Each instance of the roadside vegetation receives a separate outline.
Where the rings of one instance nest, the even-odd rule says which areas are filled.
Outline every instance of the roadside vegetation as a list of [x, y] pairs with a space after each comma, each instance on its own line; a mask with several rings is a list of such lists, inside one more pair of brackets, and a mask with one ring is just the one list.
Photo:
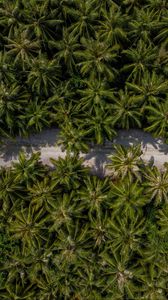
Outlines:
[[146, 165], [140, 158], [141, 154], [140, 145], [127, 148], [117, 146], [108, 166], [112, 173], [109, 177], [101, 178], [91, 175], [90, 170], [82, 165], [83, 160], [79, 158], [79, 151], [87, 152], [90, 144], [103, 144], [106, 139], [112, 140], [119, 129], [140, 128], [168, 141], [168, 4], [165, 0], [0, 0], [0, 137], [27, 136], [31, 133], [41, 131], [45, 128], [56, 127], [61, 129], [60, 142], [66, 153], [65, 159], [51, 160], [53, 169], [40, 163], [40, 153], [35, 153], [28, 159], [23, 151], [19, 156], [19, 160], [10, 167], [0, 169], [0, 299], [13, 300], [151, 300], [168, 300], [168, 163], [161, 171], [151, 164]]
[[43, 0], [0, 0], [0, 124], [1, 135], [26, 135], [30, 133], [40, 131], [46, 127], [56, 126], [62, 129], [62, 135], [64, 144], [80, 147], [82, 151], [87, 148], [88, 140], [100, 144], [107, 138], [112, 140], [118, 128], [142, 128], [158, 136], [163, 136], [167, 141], [168, 123], [168, 100], [167, 96], [168, 88], [168, 31], [167, 27], [168, 13], [168, 5], [166, 0], [129, 1], [95, 0]]
[[139, 158], [140, 147], [134, 146], [127, 149], [117, 145], [115, 154], [111, 159], [109, 167], [112, 171], [112, 176], [101, 179], [89, 174], [89, 170], [81, 165], [83, 160], [74, 155], [56, 161], [52, 159], [53, 169], [40, 164], [38, 152], [26, 160], [25, 153], [20, 153], [19, 163], [13, 163], [13, 167], [0, 170], [0, 298], [13, 300], [20, 299], [35, 300], [72, 299], [77, 300], [124, 299], [166, 300], [168, 296], [168, 282], [167, 278], [168, 270], [168, 238], [167, 234], [168, 222], [168, 169], [166, 165], [163, 172], [154, 167], [145, 166], [143, 161]]

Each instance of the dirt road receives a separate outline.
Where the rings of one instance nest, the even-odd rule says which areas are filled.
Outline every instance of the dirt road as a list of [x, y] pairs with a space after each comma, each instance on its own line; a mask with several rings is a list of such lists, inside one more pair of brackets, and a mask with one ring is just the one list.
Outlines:
[[[109, 173], [106, 167], [108, 160], [108, 155], [113, 153], [113, 144], [116, 143], [121, 144], [127, 146], [140, 143], [142, 148], [143, 153], [142, 157], [144, 161], [148, 162], [150, 161], [160, 168], [164, 167], [163, 166], [164, 162], [168, 161], [168, 145], [163, 142], [163, 140], [154, 138], [148, 133], [146, 133], [140, 130], [119, 130], [117, 138], [114, 139], [113, 142], [108, 142], [103, 146], [95, 146], [90, 149], [89, 153], [80, 155], [85, 158], [84, 164], [90, 166], [93, 173], [98, 175], [103, 176]], [[41, 151], [41, 159], [44, 164], [50, 165], [50, 157], [56, 159], [59, 157], [65, 157], [66, 153], [61, 150], [61, 147], [57, 146], [56, 143], [59, 137], [59, 129], [47, 129], [41, 133], [32, 135], [28, 138], [17, 138], [13, 141], [5, 140], [3, 145], [0, 148], [0, 166], [9, 166], [12, 161], [17, 161], [18, 155], [20, 150], [24, 149], [29, 157], [32, 152]]]

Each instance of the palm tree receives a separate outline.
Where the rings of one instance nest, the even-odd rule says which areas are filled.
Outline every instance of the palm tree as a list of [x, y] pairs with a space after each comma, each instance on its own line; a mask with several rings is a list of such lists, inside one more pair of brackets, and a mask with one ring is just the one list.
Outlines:
[[144, 176], [146, 180], [143, 185], [146, 187], [146, 193], [151, 201], [152, 200], [153, 200], [155, 205], [159, 205], [163, 202], [167, 202], [168, 180], [168, 173], [167, 171], [163, 172], [159, 170], [156, 166], [151, 167], [146, 167], [145, 169]]
[[168, 44], [168, 40], [167, 35], [168, 37], [168, 32], [167, 25], [166, 25], [168, 21], [168, 19], [167, 14], [166, 16], [162, 16], [164, 17], [162, 18], [157, 26], [158, 30], [158, 33], [156, 37], [155, 36], [155, 41], [159, 41], [159, 43], [163, 43], [163, 45], [167, 46]]
[[20, 29], [18, 30], [17, 30], [12, 38], [7, 38], [9, 37], [4, 38], [6, 42], [5, 47], [7, 50], [7, 54], [12, 60], [16, 66], [21, 65], [24, 71], [29, 65], [31, 57], [32, 58], [36, 55], [40, 49], [40, 45], [39, 41], [35, 39], [33, 40], [29, 40], [26, 35], [25, 31], [21, 31], [21, 29]]
[[108, 201], [109, 205], [109, 208], [113, 209], [113, 215], [121, 214], [120, 215], [120, 216], [124, 216], [125, 215], [131, 218], [135, 219], [135, 214], [136, 216], [137, 212], [142, 213], [142, 209], [141, 208], [148, 204], [150, 200], [144, 191], [144, 187], [142, 187], [138, 181], [132, 182], [131, 182], [127, 179], [123, 180], [125, 181], [121, 180], [116, 183], [112, 183], [112, 189], [110, 193], [111, 197]]
[[0, 13], [0, 25], [3, 30], [4, 35], [6, 35], [10, 38], [12, 38], [14, 36], [15, 30], [19, 28], [21, 24], [22, 26], [23, 24], [23, 11], [21, 11], [21, 1], [19, 0], [13, 2], [9, 0], [5, 1], [3, 1], [1, 2]]
[[112, 45], [118, 45], [122, 46], [127, 40], [126, 25], [127, 17], [121, 13], [120, 7], [114, 4], [115, 5], [110, 5], [109, 12], [106, 8], [102, 9], [102, 12], [101, 19], [98, 23], [97, 27], [98, 31], [97, 33], [99, 37], [100, 41], [104, 42], [108, 42], [106, 43]]
[[52, 181], [58, 184], [59, 185], [63, 186], [63, 188], [70, 190], [79, 188], [80, 185], [82, 181], [82, 179], [86, 177], [89, 169], [85, 167], [82, 166], [83, 160], [84, 162], [83, 158], [80, 158], [76, 155], [66, 155], [64, 159], [60, 157], [56, 160], [52, 158], [50, 159], [55, 168], [55, 169], [52, 173]]
[[146, 106], [146, 110], [148, 111], [148, 116], [147, 118], [149, 126], [145, 128], [145, 130], [153, 133], [154, 135], [154, 136], [166, 138], [165, 139], [167, 142], [168, 134], [167, 136], [168, 122], [168, 100], [166, 100], [166, 101], [162, 103], [156, 102], [154, 106], [150, 105], [151, 106]]
[[17, 114], [22, 113], [24, 105], [26, 104], [29, 99], [30, 96], [26, 89], [16, 83], [10, 84], [7, 85], [2, 83], [0, 86], [0, 113], [1, 121], [3, 125], [4, 129], [8, 130], [9, 133], [13, 133], [15, 129], [17, 120]]
[[76, 51], [78, 50], [80, 45], [77, 40], [76, 36], [74, 36], [70, 33], [69, 33], [67, 28], [65, 27], [64, 26], [62, 35], [61, 40], [57, 41], [49, 41], [49, 45], [53, 51], [53, 49], [57, 49], [57, 51], [55, 55], [56, 60], [61, 64], [63, 62], [67, 69], [70, 74], [73, 74], [76, 69], [76, 65], [75, 52]]
[[65, 119], [63, 124], [59, 127], [61, 127], [60, 137], [57, 143], [59, 146], [60, 144], [63, 151], [67, 150], [67, 155], [71, 155], [72, 154], [77, 155], [81, 152], [88, 152], [89, 149], [86, 137], [87, 133], [87, 131], [81, 127], [80, 123], [79, 126], [74, 126], [77, 124], [73, 124], [72, 121], [69, 121]]
[[57, 87], [57, 85], [60, 79], [60, 67], [57, 62], [57, 61], [53, 59], [52, 60], [48, 60], [46, 56], [40, 54], [38, 57], [34, 58], [31, 62], [31, 69], [28, 75], [28, 77], [27, 82], [30, 87], [32, 91], [41, 96], [43, 95], [45, 96], [49, 96], [52, 90]]
[[27, 38], [31, 40], [37, 39], [43, 42], [44, 43], [48, 42], [50, 40], [54, 40], [56, 36], [56, 32], [58, 29], [60, 24], [64, 23], [63, 22], [58, 16], [58, 10], [53, 8], [52, 10], [51, 7], [51, 0], [47, 0], [42, 2], [37, 1], [29, 2], [24, 2], [24, 8], [25, 20], [24, 24], [23, 29], [26, 33]]
[[18, 120], [19, 130], [20, 135], [25, 134], [23, 135], [27, 135], [29, 131], [30, 130], [34, 129], [37, 133], [37, 131], [41, 131], [44, 127], [48, 127], [49, 126], [51, 121], [50, 120], [48, 117], [49, 111], [47, 104], [43, 101], [40, 103], [39, 104], [38, 97], [34, 97], [36, 98], [31, 101], [30, 101], [28, 106], [25, 109], [25, 114], [22, 114], [18, 116]]
[[75, 52], [76, 57], [78, 62], [77, 65], [79, 67], [81, 75], [84, 76], [88, 75], [92, 77], [93, 78], [98, 78], [102, 77], [102, 76], [106, 78], [110, 81], [114, 80], [115, 76], [117, 73], [117, 71], [113, 64], [116, 60], [118, 49], [119, 48], [117, 45], [111, 46], [103, 41], [103, 42], [99, 41], [99, 39], [94, 40], [96, 39], [90, 38], [91, 39], [86, 39], [82, 37], [81, 40], [82, 45], [82, 49], [78, 51]]
[[130, 83], [131, 82], [126, 82], [128, 89], [134, 91], [135, 94], [139, 96], [139, 102], [143, 104], [142, 105], [141, 111], [143, 112], [146, 105], [150, 104], [151, 105], [155, 104], [159, 101], [158, 100], [159, 97], [162, 101], [164, 99], [168, 90], [168, 81], [166, 80], [161, 76], [157, 75], [157, 73], [153, 71], [151, 74], [148, 70], [147, 72], [145, 72], [140, 84]]
[[120, 90], [116, 94], [116, 96], [113, 104], [111, 110], [112, 110], [113, 120], [113, 124], [120, 128], [129, 129], [129, 128], [137, 126], [137, 127], [141, 127], [141, 119], [142, 115], [140, 111], [138, 100], [138, 96], [133, 95], [127, 91], [127, 87], [125, 90], [126, 91]]
[[78, 93], [80, 98], [78, 102], [80, 104], [76, 105], [83, 111], [88, 111], [91, 113], [95, 112], [96, 109], [99, 108], [103, 111], [107, 108], [108, 108], [108, 104], [114, 100], [114, 93], [112, 89], [108, 87], [106, 81], [94, 79], [90, 80], [84, 80], [83, 83], [84, 86], [77, 90], [77, 94]]
[[95, 109], [95, 113], [91, 115], [89, 113], [85, 113], [83, 114], [83, 118], [85, 121], [85, 123], [81, 124], [86, 131], [87, 137], [93, 141], [98, 144], [102, 144], [104, 143], [106, 138], [110, 140], [112, 140], [116, 134], [113, 123], [113, 117], [110, 115], [108, 109], [107, 111], [103, 111], [97, 107]]
[[31, 199], [31, 205], [35, 207], [37, 210], [41, 208], [41, 207], [45, 207], [46, 210], [52, 209], [59, 193], [60, 193], [59, 188], [58, 190], [55, 183], [50, 184], [51, 178], [47, 177], [43, 178], [45, 179], [39, 181], [37, 180], [33, 186], [29, 186], [27, 189], [28, 192]]
[[79, 195], [82, 206], [86, 209], [88, 209], [89, 214], [96, 212], [99, 217], [101, 213], [101, 212], [104, 207], [106, 207], [106, 202], [108, 198], [109, 192], [109, 180], [110, 179], [106, 178], [102, 180], [100, 179], [96, 176], [88, 176], [86, 177], [88, 178], [84, 179], [84, 183], [80, 190], [76, 194]]
[[30, 206], [23, 209], [22, 207], [19, 211], [16, 210], [12, 218], [8, 227], [8, 230], [10, 234], [12, 239], [20, 240], [20, 241], [22, 245], [22, 252], [24, 256], [25, 254], [30, 252], [32, 248], [38, 248], [38, 250], [47, 239], [47, 233], [48, 231], [46, 225], [47, 217], [45, 212], [43, 208], [37, 211], [36, 211], [31, 207], [33, 206]]
[[130, 28], [129, 36], [135, 46], [139, 39], [141, 39], [146, 43], [150, 43], [151, 39], [151, 35], [153, 30], [154, 30], [155, 26], [157, 26], [159, 18], [158, 13], [153, 10], [148, 9], [150, 8], [146, 8], [145, 11], [142, 7], [141, 9], [135, 8], [134, 11], [134, 19], [130, 20], [129, 24]]
[[125, 64], [121, 71], [124, 72], [128, 73], [128, 77], [127, 79], [128, 81], [132, 81], [138, 84], [140, 84], [143, 77], [145, 73], [148, 69], [153, 69], [155, 64], [156, 64], [156, 60], [158, 53], [158, 48], [151, 44], [147, 45], [142, 39], [140, 39], [135, 47], [132, 47], [126, 50], [121, 51], [126, 57], [130, 63], [129, 64]]
[[8, 85], [10, 83], [14, 83], [15, 79], [14, 70], [13, 66], [9, 63], [9, 59], [5, 51], [1, 51], [0, 54], [0, 79], [2, 83], [3, 81], [3, 83]]
[[27, 158], [25, 152], [23, 151], [22, 150], [19, 154], [18, 162], [13, 162], [12, 165], [13, 169], [12, 171], [15, 178], [15, 182], [21, 181], [19, 182], [26, 185], [26, 186], [36, 182], [36, 180], [41, 178], [44, 176], [46, 168], [39, 162], [40, 157], [40, 153], [39, 152], [31, 154], [30, 158]]
[[141, 251], [141, 246], [143, 242], [143, 235], [146, 229], [145, 218], [142, 218], [142, 215], [137, 213], [133, 219], [128, 218], [130, 217], [123, 216], [123, 218], [121, 218], [118, 214], [114, 219], [110, 219], [108, 222], [108, 229], [109, 235], [111, 239], [108, 242], [116, 252], [119, 252], [124, 255], [128, 255], [128, 254]]
[[139, 145], [134, 145], [128, 148], [123, 147], [125, 146], [119, 145], [115, 145], [114, 148], [116, 152], [113, 156], [109, 156], [111, 162], [107, 165], [114, 173], [114, 177], [118, 177], [122, 179], [127, 178], [131, 181], [135, 178], [139, 179], [139, 181], [141, 177], [140, 174], [141, 169], [142, 161], [140, 157], [142, 153], [141, 146]]
[[[103, 291], [108, 291], [114, 298], [116, 293], [117, 295], [116, 299], [126, 298], [127, 299], [136, 299], [136, 297], [139, 287], [135, 284], [136, 280], [136, 278], [142, 270], [138, 269], [136, 269], [135, 265], [131, 267], [129, 263], [129, 261], [130, 257], [127, 255], [123, 255], [119, 253], [116, 253], [110, 246], [109, 249], [102, 252], [101, 255], [101, 259], [100, 263], [102, 267], [101, 268], [101, 275], [104, 279], [104, 286]], [[120, 298], [117, 298], [119, 296], [120, 294]]]
[[81, 207], [79, 206], [78, 208], [78, 203], [75, 199], [73, 191], [70, 194], [64, 193], [55, 197], [52, 207], [48, 210], [50, 213], [50, 219], [51, 223], [49, 231], [52, 232], [59, 232], [60, 229], [67, 228], [71, 227], [73, 224], [73, 218], [77, 217], [77, 215], [81, 215], [83, 209], [82, 205]]
[[97, 13], [94, 9], [93, 3], [87, 0], [81, 0], [79, 1], [75, 1], [74, 4], [74, 8], [73, 6], [69, 7], [66, 8], [67, 15], [69, 15], [72, 21], [71, 20], [71, 25], [68, 29], [70, 33], [74, 36], [79, 37], [83, 37], [83, 36], [87, 38], [93, 37], [95, 32], [94, 23], [97, 17]]

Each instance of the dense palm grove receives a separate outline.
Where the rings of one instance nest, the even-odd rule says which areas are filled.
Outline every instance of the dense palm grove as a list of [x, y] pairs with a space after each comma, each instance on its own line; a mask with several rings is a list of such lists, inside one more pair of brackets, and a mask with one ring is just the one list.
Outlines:
[[158, 136], [162, 136], [167, 140], [168, 120], [167, 113], [168, 101], [167, 97], [168, 87], [168, 62], [168, 4], [166, 0], [100, 0], [0, 0], [0, 6], [0, 124], [1, 134], [16, 135], [26, 135], [33, 131], [40, 131], [43, 127], [56, 126], [62, 129], [63, 140], [67, 147], [75, 148], [77, 143], [91, 141], [102, 144], [105, 137], [111, 140], [116, 133], [117, 128], [142, 127]]
[[105, 139], [112, 140], [118, 128], [142, 128], [168, 141], [168, 14], [168, 4], [165, 0], [9, 0], [0, 0], [0, 136], [25, 136], [32, 132], [40, 131], [44, 128], [55, 126], [61, 129], [60, 143], [67, 152], [65, 159], [51, 160], [53, 169], [40, 163], [40, 153], [35, 153], [29, 158], [21, 151], [18, 163], [13, 163], [12, 167], [0, 169], [0, 299], [15, 300], [130, 300], [168, 300], [168, 163], [161, 172], [151, 164], [145, 165], [140, 158], [141, 152], [140, 146], [133, 146], [127, 149], [120, 146], [115, 146], [116, 152], [111, 158], [108, 167], [112, 172], [110, 177], [102, 178], [91, 175], [90, 170], [82, 166], [83, 160], [79, 158], [79, 151], [87, 152], [89, 143], [103, 144]]
[[168, 222], [168, 168], [166, 164], [163, 172], [159, 171], [156, 167], [146, 166], [139, 157], [141, 151], [139, 146], [134, 146], [127, 149], [117, 145], [115, 155], [111, 157], [111, 161], [108, 167], [113, 171], [112, 176], [101, 179], [88, 173], [88, 169], [82, 166], [82, 161], [74, 156], [68, 156], [64, 159], [55, 160], [51, 159], [54, 168], [50, 169], [39, 162], [39, 153], [33, 154], [28, 160], [22, 152], [18, 163], [13, 163], [13, 167], [6, 169], [1, 169], [0, 194], [0, 298], [11, 300], [54, 300], [58, 299], [91, 300], [107, 299], [119, 300], [124, 299], [164, 300], [168, 299], [168, 238], [167, 234]]

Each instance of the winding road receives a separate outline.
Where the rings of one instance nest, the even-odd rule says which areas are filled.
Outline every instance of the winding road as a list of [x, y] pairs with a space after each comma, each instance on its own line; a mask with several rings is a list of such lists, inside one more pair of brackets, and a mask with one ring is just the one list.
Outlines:
[[[106, 142], [104, 146], [95, 146], [90, 149], [89, 153], [79, 155], [84, 158], [84, 166], [90, 166], [92, 173], [100, 176], [104, 176], [110, 174], [110, 171], [106, 168], [106, 164], [109, 162], [108, 155], [114, 154], [113, 144], [121, 144], [127, 146], [140, 143], [143, 153], [141, 157], [146, 162], [152, 163], [158, 167], [162, 169], [164, 163], [168, 161], [168, 145], [164, 143], [162, 139], [153, 138], [149, 133], [146, 133], [141, 130], [132, 129], [130, 130], [118, 130], [118, 136], [111, 142]], [[17, 161], [19, 152], [22, 148], [25, 150], [28, 156], [33, 152], [41, 151], [41, 160], [44, 164], [51, 165], [50, 158], [51, 157], [55, 159], [59, 157], [65, 157], [66, 153], [61, 150], [62, 147], [55, 145], [59, 138], [59, 130], [53, 128], [51, 129], [47, 129], [42, 132], [37, 134], [33, 134], [28, 138], [22, 138], [18, 137], [13, 140], [5, 139], [0, 147], [0, 166], [10, 166], [12, 162]]]

